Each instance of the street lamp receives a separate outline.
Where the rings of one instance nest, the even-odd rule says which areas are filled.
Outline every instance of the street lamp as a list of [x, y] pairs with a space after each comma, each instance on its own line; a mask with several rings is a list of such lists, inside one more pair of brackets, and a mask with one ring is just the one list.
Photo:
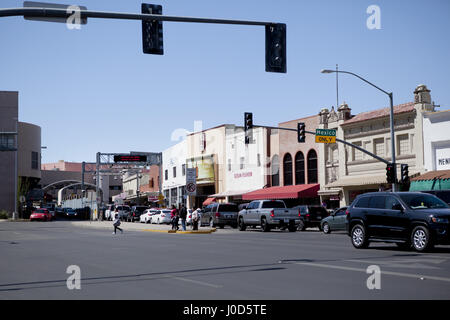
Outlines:
[[[358, 78], [382, 92], [389, 96], [390, 102], [390, 121], [391, 141], [392, 159], [392, 163], [394, 167], [394, 173], [395, 178], [397, 177], [396, 172], [396, 161], [395, 142], [394, 121], [393, 98], [393, 92], [388, 92], [382, 89], [370, 82], [358, 75], [354, 73], [346, 71], [337, 70], [321, 69], [321, 73], [325, 74], [336, 73], [344, 73], [352, 75]], [[396, 179], [392, 185], [392, 191], [394, 192], [398, 190], [397, 186]]]

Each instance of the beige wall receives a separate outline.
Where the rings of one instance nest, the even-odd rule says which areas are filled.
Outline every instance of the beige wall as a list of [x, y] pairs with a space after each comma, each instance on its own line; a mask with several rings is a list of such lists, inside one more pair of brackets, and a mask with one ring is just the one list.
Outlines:
[[[19, 176], [38, 178], [41, 178], [41, 134], [41, 127], [29, 123], [19, 122], [19, 145], [18, 164]], [[36, 152], [38, 161], [37, 169], [32, 169], [32, 152]]]

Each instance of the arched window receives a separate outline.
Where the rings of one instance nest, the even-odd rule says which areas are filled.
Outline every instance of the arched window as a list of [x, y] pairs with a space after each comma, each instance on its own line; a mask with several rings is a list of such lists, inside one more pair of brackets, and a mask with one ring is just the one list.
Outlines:
[[295, 183], [296, 185], [305, 184], [305, 161], [303, 153], [301, 151], [297, 153], [295, 157]]
[[279, 186], [280, 182], [279, 181], [279, 157], [276, 155], [274, 155], [272, 159], [271, 168], [271, 186]]
[[283, 171], [284, 175], [283, 176], [284, 180], [284, 184], [285, 186], [294, 184], [293, 183], [292, 164], [292, 158], [290, 154], [289, 153], [285, 155], [283, 159]]
[[307, 167], [308, 173], [308, 184], [317, 183], [318, 181], [318, 170], [317, 159], [317, 155], [316, 151], [312, 149], [308, 153], [307, 157], [307, 161], [308, 169]]

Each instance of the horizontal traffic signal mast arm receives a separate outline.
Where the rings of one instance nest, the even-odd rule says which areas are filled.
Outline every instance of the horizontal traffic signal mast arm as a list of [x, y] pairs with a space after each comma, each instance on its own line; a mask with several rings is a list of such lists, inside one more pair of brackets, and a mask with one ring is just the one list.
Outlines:
[[[170, 16], [151, 14], [139, 14], [115, 12], [108, 12], [84, 10], [80, 10], [80, 18], [95, 18], [118, 19], [132, 20], [153, 21], [163, 21], [182, 22], [201, 23], [224, 24], [244, 25], [265, 26], [273, 25], [277, 23], [271, 22], [252, 21], [244, 20], [230, 20], [226, 19], [204, 18]], [[73, 13], [64, 9], [42, 8], [36, 8], [29, 7], [25, 8], [16, 8], [0, 9], [0, 17], [22, 16], [33, 17], [44, 17], [69, 18]]]
[[[390, 164], [390, 162], [358, 146], [341, 139], [337, 138], [336, 137], [336, 141], [339, 142], [343, 143], [351, 147], [355, 148], [379, 161], [380, 161], [386, 164]], [[261, 127], [271, 129], [284, 130], [297, 132], [299, 130], [292, 128], [275, 127], [269, 126], [253, 125], [254, 128], [259, 127]], [[309, 131], [305, 130], [305, 133], [316, 135], [316, 133], [314, 132]]]

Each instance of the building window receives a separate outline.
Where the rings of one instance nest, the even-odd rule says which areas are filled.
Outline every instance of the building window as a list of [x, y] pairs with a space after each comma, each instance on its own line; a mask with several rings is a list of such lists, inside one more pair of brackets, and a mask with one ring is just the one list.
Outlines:
[[261, 167], [261, 156], [258, 152], [257, 157], [257, 166], [260, 167]]
[[186, 164], [182, 164], [182, 176], [185, 176], [186, 174]]
[[166, 168], [165, 173], [165, 179], [167, 182], [168, 178], [168, 171]]
[[305, 184], [305, 161], [303, 153], [301, 151], [297, 153], [295, 157], [295, 181], [296, 185]]
[[283, 176], [284, 180], [284, 184], [285, 186], [294, 184], [293, 183], [292, 166], [292, 158], [290, 154], [289, 153], [285, 155], [283, 159], [283, 171], [284, 175]]
[[232, 159], [228, 159], [228, 170], [230, 173], [232, 169], [231, 160]]
[[279, 157], [276, 155], [274, 155], [272, 159], [271, 168], [271, 185], [274, 186], [279, 186]]
[[176, 178], [176, 167], [173, 167], [173, 178]]
[[241, 170], [244, 169], [245, 165], [244, 167], [245, 158], [243, 157], [241, 157], [240, 160], [240, 168]]
[[155, 179], [151, 178], [150, 183], [150, 188], [154, 188], [154, 180]]
[[308, 184], [317, 183], [318, 181], [318, 169], [317, 158], [317, 154], [315, 150], [310, 150], [308, 153], [307, 157], [308, 173]]
[[37, 170], [39, 167], [39, 161], [38, 156], [39, 156], [38, 152], [36, 152], [32, 151], [31, 156], [31, 169]]
[[384, 157], [385, 155], [385, 145], [384, 140], [383, 138], [379, 138], [374, 140], [374, 152], [377, 156]]
[[[363, 159], [363, 153], [359, 150], [355, 148], [353, 148], [353, 161], [359, 161]], [[353, 142], [353, 144], [360, 147], [362, 146], [362, 142], [360, 141], [356, 142]]]
[[397, 136], [397, 153], [398, 155], [402, 155], [409, 154], [409, 143], [408, 134], [405, 134]]

